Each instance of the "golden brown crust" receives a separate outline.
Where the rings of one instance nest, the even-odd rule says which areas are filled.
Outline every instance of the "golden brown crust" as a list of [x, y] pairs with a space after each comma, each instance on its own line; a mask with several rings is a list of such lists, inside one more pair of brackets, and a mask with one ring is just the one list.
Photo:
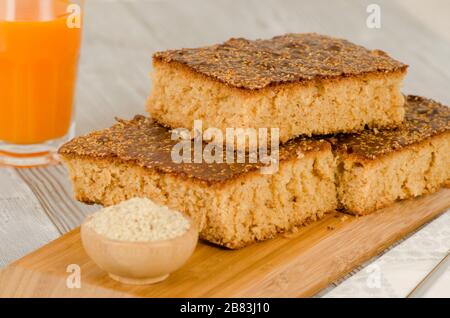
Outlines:
[[222, 44], [199, 48], [174, 50], [154, 53], [153, 59], [155, 63], [159, 62], [172, 63], [184, 65], [198, 73], [233, 87], [253, 90], [257, 90], [273, 85], [289, 83], [302, 83], [322, 79], [350, 77], [375, 73], [405, 72], [408, 66], [391, 58], [387, 54], [379, 50], [371, 51], [342, 39], [338, 39], [312, 33], [305, 34], [288, 34], [267, 40], [258, 40], [252, 41], [241, 38], [229, 40]]
[[368, 130], [358, 134], [344, 135], [340, 135], [336, 138], [331, 139], [335, 149], [342, 156], [366, 160], [373, 160], [383, 155], [398, 151], [410, 145], [419, 143], [431, 137], [445, 133], [450, 131], [450, 108], [443, 105], [432, 100], [417, 96], [410, 95], [406, 97], [405, 109], [406, 111], [404, 123], [398, 128], [385, 130], [375, 131]]
[[[60, 154], [68, 158], [78, 156], [96, 159], [118, 159], [123, 162], [133, 162], [142, 167], [149, 168], [162, 173], [170, 173], [185, 178], [192, 178], [210, 184], [221, 183], [235, 178], [263, 167], [262, 163], [250, 163], [247, 153], [245, 163], [226, 163], [224, 150], [223, 155], [224, 163], [206, 163], [204, 159], [199, 163], [175, 163], [172, 159], [171, 154], [173, 147], [181, 140], [172, 140], [170, 130], [143, 116], [138, 115], [132, 121], [121, 120], [115, 125], [107, 129], [93, 132], [85, 136], [76, 138], [63, 145], [59, 150]], [[279, 160], [284, 161], [296, 158], [299, 154], [303, 156], [309, 153], [330, 149], [330, 145], [324, 140], [310, 140], [302, 138], [289, 142], [280, 147]], [[194, 148], [192, 140], [192, 151], [191, 158], [194, 158]]]

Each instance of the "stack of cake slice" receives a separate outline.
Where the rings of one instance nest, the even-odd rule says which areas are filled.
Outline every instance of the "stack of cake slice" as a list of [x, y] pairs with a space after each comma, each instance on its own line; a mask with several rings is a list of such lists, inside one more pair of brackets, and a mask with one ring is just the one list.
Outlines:
[[[181, 211], [192, 217], [198, 225], [202, 239], [231, 248], [239, 248], [256, 241], [264, 240], [319, 218], [337, 209], [360, 215], [367, 214], [401, 199], [411, 198], [450, 185], [450, 111], [447, 107], [425, 98], [401, 95], [400, 89], [407, 67], [381, 51], [371, 51], [346, 41], [316, 34], [289, 34], [268, 40], [232, 39], [222, 44], [202, 48], [177, 50], [155, 53], [153, 60], [155, 69], [152, 92], [147, 107], [152, 119], [138, 116], [131, 120], [121, 120], [111, 128], [76, 138], [63, 146], [59, 151], [68, 166], [77, 199], [84, 202], [110, 205], [134, 197], [147, 197]], [[195, 156], [196, 140], [174, 140], [172, 129], [179, 128], [193, 129], [194, 120], [201, 120], [204, 129], [214, 128], [225, 136], [228, 128], [279, 128], [280, 143], [276, 172], [271, 174], [260, 173], [266, 164], [250, 161], [252, 154], [247, 151], [244, 163], [226, 163], [229, 154], [225, 148], [214, 156], [225, 159], [218, 162], [174, 161], [173, 151], [181, 142], [189, 144], [191, 158]], [[202, 143], [199, 149], [205, 151], [210, 145]]]

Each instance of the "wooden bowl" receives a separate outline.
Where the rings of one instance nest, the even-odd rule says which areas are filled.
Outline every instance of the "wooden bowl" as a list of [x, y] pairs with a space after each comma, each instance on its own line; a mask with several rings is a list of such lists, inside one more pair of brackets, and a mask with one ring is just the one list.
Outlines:
[[190, 223], [190, 227], [188, 231], [182, 235], [169, 240], [146, 242], [133, 242], [121, 241], [110, 239], [96, 232], [86, 224], [90, 218], [89, 216], [81, 227], [81, 239], [85, 250], [88, 255], [99, 267], [107, 272], [111, 278], [122, 283], [136, 285], [144, 285], [156, 283], [164, 280], [173, 272], [180, 268], [188, 259], [192, 254], [195, 249], [198, 239], [198, 231], [192, 220], [188, 219]]

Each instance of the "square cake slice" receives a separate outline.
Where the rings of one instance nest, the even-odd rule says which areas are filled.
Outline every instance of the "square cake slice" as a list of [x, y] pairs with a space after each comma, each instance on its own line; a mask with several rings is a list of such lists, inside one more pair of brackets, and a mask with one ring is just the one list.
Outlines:
[[199, 48], [174, 50], [158, 52], [152, 57], [154, 69], [151, 94], [147, 103], [147, 109], [151, 117], [167, 127], [192, 129], [194, 120], [202, 120], [205, 128], [216, 127], [224, 132], [228, 128], [280, 128], [280, 142], [285, 142], [299, 135], [323, 134], [362, 131], [366, 126], [380, 128], [399, 126], [404, 117], [404, 99], [400, 90], [407, 66], [391, 58], [381, 50], [369, 50], [344, 40], [316, 34], [288, 34], [264, 40], [231, 39], [222, 44]]
[[339, 136], [334, 141], [334, 150], [337, 157], [337, 187], [338, 199], [342, 208], [353, 214], [360, 215], [366, 214], [390, 204], [399, 199], [405, 199], [436, 191], [441, 187], [450, 185], [450, 109], [445, 106], [431, 100], [415, 96], [408, 96], [406, 103], [406, 118], [404, 124], [396, 129], [371, 132], [367, 131], [360, 134]]
[[175, 163], [171, 157], [172, 149], [178, 141], [171, 139], [171, 131], [142, 116], [138, 116], [129, 121], [122, 121], [108, 129], [91, 133], [83, 137], [76, 138], [62, 146], [59, 152], [68, 167], [76, 197], [80, 201], [105, 205], [112, 205], [133, 197], [146, 197], [189, 215], [199, 227], [202, 239], [230, 248], [239, 248], [256, 241], [268, 239], [281, 232], [288, 231], [309, 221], [318, 219], [328, 212], [334, 211], [337, 207], [334, 171], [335, 163], [330, 144], [323, 140], [298, 140], [289, 142], [279, 148], [279, 160], [278, 171], [273, 174], [264, 174], [260, 173], [261, 163], [210, 163]]

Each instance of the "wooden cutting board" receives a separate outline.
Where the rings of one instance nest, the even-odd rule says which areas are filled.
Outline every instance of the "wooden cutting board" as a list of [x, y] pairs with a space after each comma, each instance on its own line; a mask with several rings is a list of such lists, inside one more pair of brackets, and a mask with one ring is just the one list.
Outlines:
[[[382, 251], [387, 247], [441, 213], [450, 207], [450, 189], [444, 189], [439, 192], [413, 200], [404, 201], [370, 215], [362, 217], [355, 217], [336, 212], [315, 223], [308, 225], [297, 232], [235, 251], [226, 250], [204, 243], [199, 244], [193, 256], [183, 268], [172, 274], [165, 282], [148, 286], [130, 286], [121, 284], [112, 280], [90, 260], [83, 250], [78, 229], [71, 232], [17, 261], [0, 272], [0, 296], [52, 297], [294, 297], [311, 296], [346, 274], [354, 268]], [[81, 288], [68, 288], [66, 282], [73, 277], [73, 272], [66, 272], [71, 264], [77, 264], [81, 271]]]

